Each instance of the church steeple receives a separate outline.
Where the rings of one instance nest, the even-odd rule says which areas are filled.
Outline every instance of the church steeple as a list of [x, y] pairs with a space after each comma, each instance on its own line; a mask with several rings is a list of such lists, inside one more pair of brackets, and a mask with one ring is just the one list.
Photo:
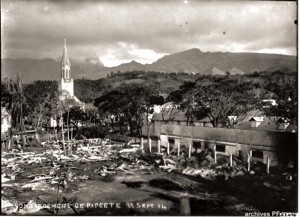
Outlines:
[[74, 90], [73, 79], [71, 78], [70, 71], [70, 67], [71, 65], [68, 56], [66, 44], [66, 39], [64, 39], [64, 46], [61, 63], [61, 74], [60, 89], [63, 91], [67, 91], [72, 97], [74, 94]]
[[67, 65], [71, 66], [68, 56], [66, 44], [66, 39], [64, 39], [64, 48], [62, 57], [61, 66], [66, 65]]
[[68, 56], [66, 44], [66, 39], [64, 39], [64, 46], [62, 58], [61, 63], [61, 78], [64, 79], [65, 82], [67, 82], [71, 79], [70, 72], [70, 65], [71, 67], [70, 62]]

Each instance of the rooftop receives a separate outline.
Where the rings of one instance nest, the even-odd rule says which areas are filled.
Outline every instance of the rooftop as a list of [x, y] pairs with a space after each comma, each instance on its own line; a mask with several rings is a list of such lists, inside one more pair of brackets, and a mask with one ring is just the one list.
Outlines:
[[[238, 129], [250, 130], [265, 131], [291, 132], [295, 132], [295, 128], [292, 124], [288, 124], [286, 128], [284, 129], [279, 129], [279, 124], [284, 122], [280, 119], [276, 122], [274, 118], [266, 117], [261, 110], [253, 110], [237, 117], [236, 122], [235, 128]], [[187, 117], [185, 115], [185, 111], [180, 110], [176, 109], [168, 109], [163, 112], [159, 113], [154, 113], [152, 120], [155, 121], [164, 121], [162, 120], [169, 121], [187, 121]], [[204, 122], [206, 123], [211, 121], [208, 119], [210, 118], [206, 117], [201, 119], [196, 119], [194, 118], [193, 122]], [[259, 121], [260, 125], [256, 127], [251, 127], [251, 123], [249, 122], [252, 120]]]

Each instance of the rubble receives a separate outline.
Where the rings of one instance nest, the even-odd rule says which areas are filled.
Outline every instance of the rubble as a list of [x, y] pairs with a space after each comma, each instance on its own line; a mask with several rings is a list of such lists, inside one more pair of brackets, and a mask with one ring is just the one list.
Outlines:
[[188, 167], [186, 169], [181, 172], [184, 174], [197, 176], [198, 175], [204, 178], [211, 179], [216, 179], [214, 178], [218, 175], [216, 171], [211, 169], [204, 168], [200, 169], [195, 169]]
[[118, 152], [120, 153], [134, 153], [139, 149], [135, 148], [130, 148], [128, 149], [123, 149]]
[[[129, 178], [137, 174], [143, 175], [161, 171], [166, 172], [170, 175], [175, 172], [191, 176], [199, 177], [210, 180], [226, 180], [238, 176], [243, 176], [250, 173], [254, 177], [261, 171], [254, 167], [248, 173], [244, 164], [240, 160], [233, 156], [232, 165], [230, 168], [228, 156], [218, 156], [218, 160], [216, 165], [211, 151], [205, 150], [199, 153], [193, 153], [192, 157], [188, 158], [186, 153], [178, 156], [176, 151], [174, 154], [167, 155], [162, 146], [160, 154], [153, 152], [143, 151], [139, 145], [132, 142], [114, 143], [107, 139], [85, 139], [83, 140], [72, 140], [73, 152], [69, 155], [64, 155], [59, 141], [49, 142], [42, 143], [42, 148], [38, 153], [14, 150], [2, 153], [2, 190], [5, 195], [12, 195], [9, 199], [1, 199], [2, 213], [14, 213], [21, 214], [34, 213], [42, 210], [36, 207], [36, 201], [26, 199], [25, 204], [29, 204], [34, 208], [30, 209], [16, 209], [16, 204], [21, 201], [24, 203], [21, 199], [14, 196], [23, 191], [36, 191], [40, 193], [41, 191], [53, 194], [57, 192], [66, 192], [73, 191], [85, 185], [84, 181], [89, 180], [105, 180], [109, 182], [115, 178], [118, 174], [123, 174]], [[124, 182], [125, 185], [131, 188], [139, 188], [144, 183], [135, 181]], [[289, 173], [280, 174], [289, 181], [295, 180], [294, 176]], [[274, 185], [266, 181], [263, 185], [269, 187]], [[8, 194], [9, 188], [16, 189]], [[12, 202], [11, 198], [17, 199]]]
[[11, 181], [12, 180], [8, 178], [7, 179], [6, 174], [2, 174], [1, 178], [1, 182], [4, 183]]
[[8, 214], [16, 212], [18, 210], [18, 206], [17, 205], [12, 203], [11, 201], [1, 198], [1, 212], [4, 213]]

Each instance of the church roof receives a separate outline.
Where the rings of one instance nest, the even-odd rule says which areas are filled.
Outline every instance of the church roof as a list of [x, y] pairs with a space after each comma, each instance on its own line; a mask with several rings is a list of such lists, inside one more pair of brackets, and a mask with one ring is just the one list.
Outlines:
[[61, 63], [62, 67], [64, 65], [69, 65], [70, 66], [71, 65], [68, 57], [67, 49], [66, 44], [66, 40], [64, 40], [64, 46], [62, 58]]

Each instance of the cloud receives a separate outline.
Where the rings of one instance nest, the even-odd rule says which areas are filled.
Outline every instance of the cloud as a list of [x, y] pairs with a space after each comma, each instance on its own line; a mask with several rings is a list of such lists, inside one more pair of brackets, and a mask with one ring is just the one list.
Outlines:
[[297, 16], [297, 7], [296, 2], [234, 1], [217, 2], [213, 1], [180, 0], [170, 1], [53, 1], [2, 1], [2, 56], [17, 58], [23, 57], [34, 58], [61, 58], [63, 39], [66, 38], [70, 57], [76, 60], [84, 60], [88, 57], [97, 55], [107, 66], [135, 60], [142, 63], [151, 63], [164, 55], [197, 47], [204, 51], [243, 52], [251, 52], [272, 51], [292, 55], [296, 55], [296, 36], [297, 26], [293, 23]]

